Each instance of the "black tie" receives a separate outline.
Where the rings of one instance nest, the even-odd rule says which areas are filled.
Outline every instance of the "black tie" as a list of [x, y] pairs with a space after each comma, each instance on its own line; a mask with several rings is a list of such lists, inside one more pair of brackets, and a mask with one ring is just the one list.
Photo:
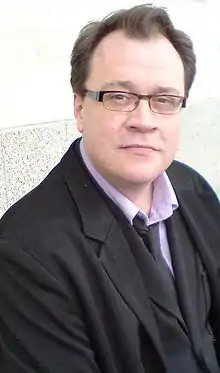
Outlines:
[[165, 284], [166, 286], [167, 298], [171, 297], [174, 302], [173, 304], [177, 306], [176, 311], [178, 315], [178, 318], [181, 322], [181, 326], [184, 330], [187, 335], [187, 330], [179, 307], [178, 298], [176, 290], [174, 278], [171, 271], [162, 254], [160, 246], [159, 227], [159, 223], [154, 224], [149, 226], [146, 225], [143, 218], [138, 213], [133, 220], [133, 225], [136, 231], [142, 239], [146, 247], [152, 256], [155, 262], [155, 266], [158, 271], [158, 275]]
[[175, 291], [175, 288], [173, 278], [171, 271], [162, 254], [160, 246], [159, 229], [159, 223], [154, 224], [150, 226], [146, 225], [143, 218], [138, 214], [134, 217], [133, 221], [133, 225], [135, 229], [139, 235], [142, 239], [145, 245], [153, 257], [161, 273], [164, 278], [164, 280], [169, 282], [172, 288], [172, 291]]

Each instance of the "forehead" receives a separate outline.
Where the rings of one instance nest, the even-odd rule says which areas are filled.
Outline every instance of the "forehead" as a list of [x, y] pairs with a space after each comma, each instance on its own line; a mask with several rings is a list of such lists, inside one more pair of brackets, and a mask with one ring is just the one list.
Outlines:
[[117, 31], [110, 34], [103, 39], [97, 47], [91, 59], [90, 72], [86, 85], [92, 85], [92, 88], [99, 89], [104, 86], [107, 86], [109, 82], [120, 81], [130, 81], [140, 91], [153, 90], [155, 85], [160, 86], [172, 86], [183, 93], [184, 89], [184, 71], [183, 64], [180, 57], [175, 49], [169, 41], [160, 34], [148, 40], [144, 39], [139, 40], [127, 37], [122, 31]]

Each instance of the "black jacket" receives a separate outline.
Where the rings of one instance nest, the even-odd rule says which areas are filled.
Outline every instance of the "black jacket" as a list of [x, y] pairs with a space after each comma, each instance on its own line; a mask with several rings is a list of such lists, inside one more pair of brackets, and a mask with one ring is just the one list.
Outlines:
[[[166, 358], [150, 303], [148, 294], [120, 225], [97, 187], [88, 174], [76, 152], [77, 140], [70, 148], [61, 161], [40, 185], [12, 207], [3, 217], [0, 222], [0, 373], [162, 373], [166, 371]], [[204, 179], [190, 168], [178, 162], [174, 161], [167, 171], [178, 199], [179, 209], [207, 272], [212, 298], [210, 321], [215, 340], [215, 347], [220, 360], [220, 207], [217, 197]], [[198, 347], [199, 341], [195, 326], [202, 314], [205, 306], [198, 301], [197, 292], [205, 291], [201, 275], [201, 282], [187, 258], [187, 249], [183, 256], [174, 263], [183, 312], [195, 349]], [[170, 222], [175, 225], [175, 218]]]

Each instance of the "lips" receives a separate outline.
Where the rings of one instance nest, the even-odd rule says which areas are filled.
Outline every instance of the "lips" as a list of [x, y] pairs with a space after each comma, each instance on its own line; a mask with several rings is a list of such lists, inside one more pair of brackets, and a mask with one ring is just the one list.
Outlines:
[[125, 145], [121, 146], [121, 148], [126, 149], [132, 148], [135, 149], [148, 149], [156, 151], [160, 150], [156, 147], [151, 145], [133, 144], [128, 144], [130, 145]]

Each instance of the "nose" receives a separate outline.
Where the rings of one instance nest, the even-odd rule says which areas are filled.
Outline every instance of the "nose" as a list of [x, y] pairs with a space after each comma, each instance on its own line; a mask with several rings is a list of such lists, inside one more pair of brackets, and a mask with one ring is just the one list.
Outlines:
[[128, 124], [130, 129], [134, 129], [145, 132], [155, 130], [157, 127], [157, 123], [158, 119], [156, 116], [156, 114], [151, 111], [148, 100], [143, 100], [140, 100], [138, 105], [136, 109], [132, 112], [131, 112], [129, 117]]

